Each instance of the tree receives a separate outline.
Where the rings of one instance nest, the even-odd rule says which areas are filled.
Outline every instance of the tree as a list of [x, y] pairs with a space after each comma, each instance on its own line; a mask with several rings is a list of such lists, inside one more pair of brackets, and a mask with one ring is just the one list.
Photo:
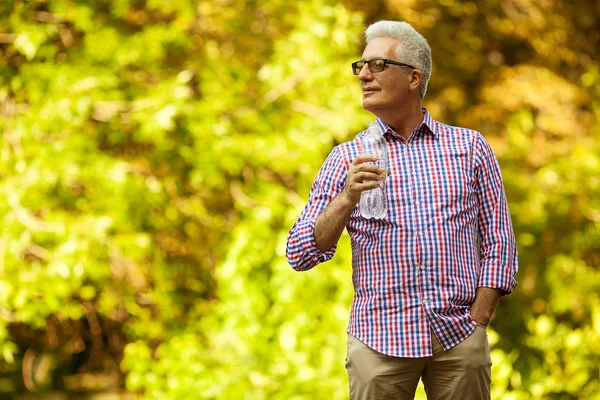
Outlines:
[[303, 275], [292, 271], [284, 259], [286, 235], [307, 197], [314, 176], [330, 149], [363, 129], [373, 117], [359, 107], [359, 87], [349, 68], [362, 50], [361, 33], [367, 23], [384, 18], [406, 20], [425, 35], [433, 49], [434, 69], [425, 104], [436, 119], [481, 130], [500, 158], [520, 251], [521, 268], [517, 291], [502, 302], [489, 333], [492, 346], [494, 398], [594, 398], [600, 390], [600, 302], [595, 295], [599, 288], [599, 153], [600, 77], [598, 62], [598, 8], [585, 1], [526, 1], [455, 2], [450, 0], [346, 2], [308, 0], [292, 4], [282, 1], [102, 0], [89, 4], [75, 0], [15, 1], [0, 4], [0, 127], [0, 193], [0, 353], [3, 360], [0, 391], [7, 393], [56, 389], [75, 391], [124, 387], [147, 398], [347, 398], [344, 333], [352, 296], [349, 240], [344, 236], [333, 261]]

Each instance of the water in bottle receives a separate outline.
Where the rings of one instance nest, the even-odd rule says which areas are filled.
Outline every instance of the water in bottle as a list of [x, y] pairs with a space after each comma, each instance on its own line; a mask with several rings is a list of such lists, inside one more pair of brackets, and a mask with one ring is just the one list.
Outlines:
[[[372, 163], [383, 169], [387, 169], [388, 152], [387, 151], [387, 143], [377, 122], [372, 122], [362, 139], [360, 145], [360, 154], [373, 154], [377, 156], [378, 160]], [[377, 188], [362, 192], [360, 202], [360, 213], [365, 218], [369, 218], [382, 219], [386, 217], [387, 213], [387, 203], [385, 185], [385, 180], [382, 180]]]

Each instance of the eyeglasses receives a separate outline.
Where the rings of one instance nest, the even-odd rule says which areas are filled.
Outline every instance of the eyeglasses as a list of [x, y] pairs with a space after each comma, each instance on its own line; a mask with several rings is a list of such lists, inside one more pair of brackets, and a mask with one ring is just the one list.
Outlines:
[[416, 69], [416, 68], [407, 64], [402, 63], [387, 59], [379, 58], [375, 58], [375, 59], [363, 61], [364, 60], [353, 62], [352, 65], [353, 75], [359, 75], [365, 64], [367, 64], [368, 68], [371, 73], [380, 72], [384, 70], [387, 64], [391, 64], [396, 65], [408, 67], [412, 69]]

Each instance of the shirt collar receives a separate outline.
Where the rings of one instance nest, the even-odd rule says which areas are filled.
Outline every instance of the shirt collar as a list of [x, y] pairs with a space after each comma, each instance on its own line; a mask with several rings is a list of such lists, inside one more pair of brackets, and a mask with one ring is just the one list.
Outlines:
[[[420, 125], [415, 128], [415, 132], [431, 133], [435, 138], [439, 138], [439, 132], [438, 123], [431, 116], [426, 108], [422, 108], [424, 115], [423, 121]], [[399, 136], [395, 131], [386, 124], [379, 118], [377, 116], [376, 120], [383, 134], [386, 134], [394, 136]]]
[[424, 119], [422, 123], [417, 129], [424, 129], [425, 131], [429, 130], [428, 131], [433, 134], [435, 138], [439, 138], [439, 129], [437, 121], [434, 120], [431, 116], [426, 108], [422, 108], [422, 109], [424, 113]]

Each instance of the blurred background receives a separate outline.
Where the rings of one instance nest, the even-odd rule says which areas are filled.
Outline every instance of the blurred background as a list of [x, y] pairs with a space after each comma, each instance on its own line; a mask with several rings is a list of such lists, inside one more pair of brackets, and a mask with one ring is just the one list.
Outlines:
[[332, 147], [355, 136], [374, 118], [362, 109], [359, 85], [349, 65], [361, 57], [364, 27], [379, 19], [407, 20], [428, 39], [433, 51], [433, 74], [425, 104], [436, 120], [481, 130], [500, 160], [520, 253], [519, 285], [513, 295], [503, 299], [488, 333], [493, 355], [493, 399], [600, 399], [600, 2], [585, 0], [342, 0], [209, 0], [1, 0], [0, 11], [0, 399], [348, 399], [345, 331], [352, 297], [350, 245], [345, 233], [333, 260], [305, 273], [294, 272], [285, 261], [286, 235], [306, 201], [313, 178]]

